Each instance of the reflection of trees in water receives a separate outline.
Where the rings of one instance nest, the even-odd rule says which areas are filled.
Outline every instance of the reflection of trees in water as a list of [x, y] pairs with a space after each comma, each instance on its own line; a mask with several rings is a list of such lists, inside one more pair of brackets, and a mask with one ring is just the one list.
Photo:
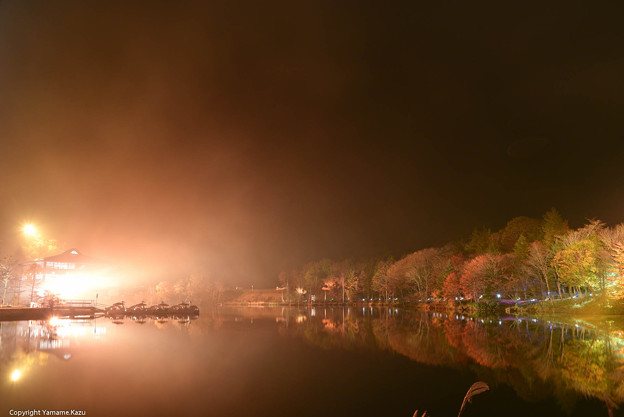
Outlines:
[[411, 318], [404, 317], [400, 319], [396, 320], [392, 317], [387, 318], [387, 344], [391, 350], [401, 354], [419, 362], [432, 365], [441, 365], [452, 361], [452, 351], [444, 339], [444, 333], [437, 330], [435, 324], [425, 319], [424, 315]]
[[[331, 309], [319, 309], [315, 311], [313, 315], [305, 310], [300, 311], [297, 315], [294, 321], [295, 326], [281, 326], [282, 333], [293, 335], [300, 337], [314, 345], [326, 349], [333, 349], [337, 348], [348, 349], [356, 347], [368, 346], [375, 347], [369, 344], [374, 341], [372, 334], [372, 330], [370, 327], [374, 323], [366, 323], [355, 316], [347, 313], [330, 308]], [[306, 317], [305, 321], [301, 317]]]
[[307, 320], [283, 322], [280, 328], [281, 333], [299, 336], [314, 345], [327, 349], [340, 348], [349, 349], [366, 347], [396, 352], [420, 363], [458, 368], [469, 367], [483, 379], [495, 384], [500, 383], [510, 385], [524, 400], [542, 400], [554, 396], [563, 409], [573, 409], [577, 394], [596, 398], [604, 402], [609, 410], [624, 402], [624, 339], [619, 332], [564, 323], [543, 323], [536, 320], [511, 318], [493, 318], [483, 319], [441, 314], [429, 315], [417, 312], [397, 312], [385, 310], [372, 312], [355, 310], [343, 317], [341, 309], [318, 316], [307, 315]]
[[623, 351], [624, 341], [617, 333], [609, 332], [594, 332], [588, 333], [582, 328], [568, 326], [560, 329], [561, 351], [557, 366], [563, 382], [569, 387], [586, 395], [599, 398], [605, 402], [609, 408], [624, 401], [624, 358]]

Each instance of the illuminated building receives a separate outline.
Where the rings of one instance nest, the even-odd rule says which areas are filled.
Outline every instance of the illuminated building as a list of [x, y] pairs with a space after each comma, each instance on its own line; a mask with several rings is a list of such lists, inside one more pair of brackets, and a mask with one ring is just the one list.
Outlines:
[[31, 278], [33, 273], [40, 280], [44, 280], [55, 277], [58, 275], [67, 275], [71, 272], [85, 271], [98, 266], [98, 263], [91, 258], [83, 254], [74, 247], [60, 254], [30, 261], [23, 264], [24, 278], [22, 279]]
[[34, 281], [37, 288], [36, 293], [41, 296], [49, 292], [65, 299], [81, 297], [95, 298], [95, 294], [101, 290], [105, 291], [111, 287], [111, 283], [108, 277], [109, 273], [108, 266], [88, 256], [81, 253], [78, 249], [72, 248], [60, 254], [30, 261], [23, 264], [22, 281]]

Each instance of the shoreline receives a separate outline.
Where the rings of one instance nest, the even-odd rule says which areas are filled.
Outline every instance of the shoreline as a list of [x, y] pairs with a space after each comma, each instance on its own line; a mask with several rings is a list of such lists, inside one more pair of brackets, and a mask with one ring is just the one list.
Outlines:
[[238, 301], [234, 300], [220, 303], [217, 306], [228, 307], [287, 307], [304, 308], [309, 307], [320, 308], [324, 307], [333, 308], [340, 307], [371, 308], [398, 308], [415, 311], [445, 312], [478, 315], [484, 314], [511, 315], [552, 316], [561, 315], [583, 317], [624, 317], [624, 303], [620, 300], [607, 302], [599, 298], [581, 298], [573, 299], [567, 299], [535, 302], [527, 305], [511, 305], [498, 302], [490, 303], [466, 303], [428, 302], [424, 303], [407, 301], [383, 302], [368, 301], [346, 302], [287, 302], [265, 301]]
[[94, 307], [8, 307], [2, 307], [0, 310], [0, 321], [11, 321], [34, 320], [45, 320], [55, 316], [64, 317], [91, 317], [98, 313], [104, 312], [105, 311]]

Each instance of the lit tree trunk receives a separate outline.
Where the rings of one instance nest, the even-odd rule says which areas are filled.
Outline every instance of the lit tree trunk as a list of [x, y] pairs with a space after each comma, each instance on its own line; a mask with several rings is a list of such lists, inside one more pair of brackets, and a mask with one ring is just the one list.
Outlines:
[[21, 276], [18, 280], [17, 295], [17, 303], [15, 303], [19, 306], [20, 305], [21, 291], [21, 287], [22, 281]]
[[8, 285], [9, 279], [7, 276], [4, 281], [4, 286], [3, 291], [2, 300], [1, 304], [4, 305], [5, 303], [5, 299]]
[[34, 295], [34, 291], [36, 280], [36, 273], [33, 272], [32, 277], [32, 282], [31, 289], [30, 300], [31, 306], [33, 301]]
[[545, 276], [545, 281], [547, 289], [548, 297], [550, 302], [551, 301], [552, 303], [552, 300], [550, 288], [548, 281], [548, 278], [546, 274]]
[[563, 297], [561, 285], [560, 281], [557, 266], [555, 261], [554, 266], [555, 270], [556, 280], [557, 285], [560, 299], [563, 299]]

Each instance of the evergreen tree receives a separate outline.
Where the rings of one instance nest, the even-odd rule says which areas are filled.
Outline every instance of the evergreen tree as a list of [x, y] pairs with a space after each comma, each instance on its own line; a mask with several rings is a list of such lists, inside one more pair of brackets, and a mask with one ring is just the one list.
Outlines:
[[555, 243], [557, 236], [565, 235], [569, 230], [567, 221], [563, 219], [559, 213], [555, 208], [552, 208], [543, 215], [542, 228], [543, 236], [542, 241], [547, 249], [551, 249]]

